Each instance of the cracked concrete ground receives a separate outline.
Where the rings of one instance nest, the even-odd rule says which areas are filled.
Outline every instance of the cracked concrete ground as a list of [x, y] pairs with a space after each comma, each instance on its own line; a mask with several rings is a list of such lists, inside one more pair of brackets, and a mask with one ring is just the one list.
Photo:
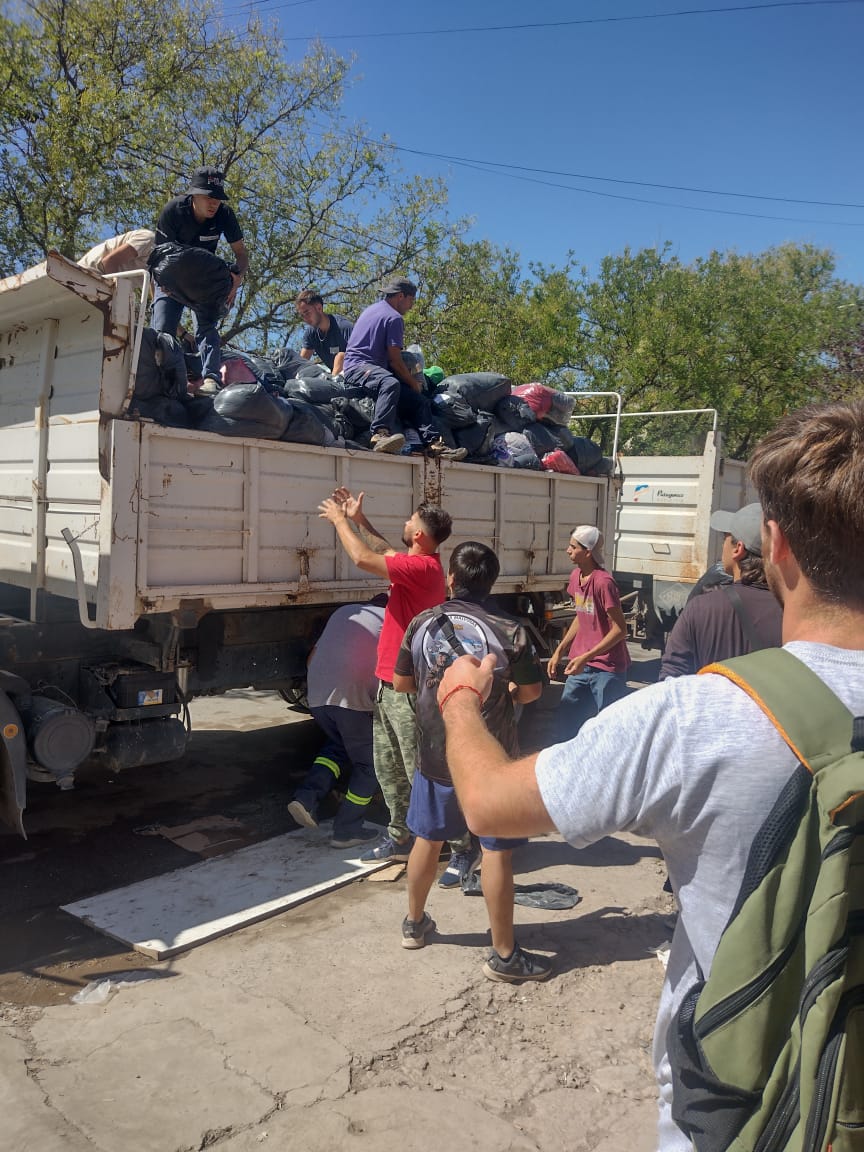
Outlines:
[[[237, 1152], [274, 1148], [313, 1152], [418, 1152], [439, 1146], [486, 1152], [649, 1152], [654, 1146], [655, 1103], [649, 1048], [663, 970], [652, 950], [669, 938], [670, 902], [662, 893], [663, 869], [654, 845], [628, 837], [617, 837], [580, 852], [552, 837], [534, 841], [514, 856], [518, 882], [554, 880], [575, 886], [584, 899], [569, 912], [516, 908], [519, 942], [554, 958], [555, 976], [544, 984], [516, 986], [489, 983], [480, 970], [488, 942], [483, 901], [434, 888], [429, 907], [439, 926], [427, 947], [414, 953], [401, 948], [399, 926], [405, 911], [405, 883], [357, 883], [162, 963], [137, 962], [114, 943], [96, 966], [80, 954], [67, 961], [70, 982], [61, 998], [19, 996], [0, 1008], [0, 1126], [8, 1152], [185, 1152], [206, 1148]], [[119, 988], [103, 1005], [74, 1005], [67, 997], [86, 978], [137, 965], [153, 978]], [[259, 763], [273, 729], [261, 727], [264, 737], [247, 745], [249, 763]], [[218, 810], [233, 813], [225, 793]], [[27, 979], [47, 973], [32, 965]], [[86, 836], [75, 851], [93, 849]]]

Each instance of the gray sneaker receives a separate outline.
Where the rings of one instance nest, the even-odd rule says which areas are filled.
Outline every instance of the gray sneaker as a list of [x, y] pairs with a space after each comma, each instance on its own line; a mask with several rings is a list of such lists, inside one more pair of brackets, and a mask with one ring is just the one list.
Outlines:
[[402, 947], [409, 949], [418, 949], [424, 947], [426, 943], [426, 936], [435, 930], [436, 925], [427, 912], [424, 912], [422, 919], [418, 922], [405, 918], [402, 924]]
[[342, 849], [360, 846], [367, 846], [379, 838], [379, 832], [375, 829], [362, 827], [354, 831], [334, 833], [330, 842], [330, 846], [335, 849]]
[[198, 395], [216, 395], [221, 389], [221, 382], [213, 377], [205, 377], [203, 382], [198, 391]]
[[491, 980], [512, 983], [527, 981], [542, 981], [550, 976], [552, 969], [551, 962], [543, 957], [524, 951], [517, 944], [512, 954], [506, 961], [493, 949], [483, 967], [484, 974]]
[[399, 453], [405, 444], [405, 437], [400, 433], [391, 434], [385, 429], [381, 429], [372, 436], [370, 441], [373, 452], [392, 454]]

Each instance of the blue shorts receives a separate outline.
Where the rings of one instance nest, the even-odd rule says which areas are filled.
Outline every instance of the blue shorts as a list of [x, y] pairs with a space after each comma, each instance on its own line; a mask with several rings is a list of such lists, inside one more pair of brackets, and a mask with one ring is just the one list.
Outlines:
[[[459, 806], [454, 787], [425, 777], [420, 771], [415, 771], [407, 817], [408, 828], [416, 837], [433, 842], [440, 842], [461, 838], [468, 831], [464, 816]], [[505, 851], [527, 843], [527, 838], [511, 839], [492, 837], [479, 837], [480, 844], [486, 851]]]

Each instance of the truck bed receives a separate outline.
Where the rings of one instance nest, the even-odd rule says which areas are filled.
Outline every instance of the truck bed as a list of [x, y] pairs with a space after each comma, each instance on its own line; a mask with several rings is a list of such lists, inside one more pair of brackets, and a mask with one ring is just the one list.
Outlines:
[[129, 630], [142, 616], [175, 611], [186, 626], [212, 610], [337, 603], [365, 597], [379, 584], [351, 565], [330, 524], [317, 516], [317, 505], [339, 485], [367, 493], [365, 508], [378, 529], [397, 547], [405, 520], [423, 499], [441, 503], [454, 517], [454, 533], [443, 553], [462, 540], [477, 539], [494, 547], [502, 564], [497, 592], [558, 591], [572, 571], [564, 549], [572, 526], [588, 521], [609, 530], [611, 481], [300, 445], [163, 427], [123, 416], [134, 382], [135, 299], [131, 281], [108, 281], [57, 256], [0, 287], [0, 391], [4, 399], [0, 430], [0, 582], [29, 589], [34, 620], [40, 591], [74, 599], [78, 593], [72, 555], [64, 529], [80, 554], [83, 594], [93, 626], [109, 630]]

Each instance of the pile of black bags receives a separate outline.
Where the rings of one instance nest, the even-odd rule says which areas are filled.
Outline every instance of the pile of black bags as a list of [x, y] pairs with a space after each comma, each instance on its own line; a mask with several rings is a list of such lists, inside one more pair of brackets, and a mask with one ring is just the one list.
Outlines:
[[[288, 348], [271, 359], [226, 347], [223, 351], [224, 374], [231, 382], [212, 397], [187, 398], [182, 348], [171, 337], [146, 328], [135, 392], [129, 411], [173, 426], [190, 427], [229, 436], [246, 436], [324, 446], [369, 448], [374, 410], [374, 398], [330, 375], [322, 365], [303, 360]], [[538, 383], [514, 388], [506, 376], [489, 372], [455, 374], [427, 390], [436, 430], [449, 447], [466, 448], [468, 463], [593, 475], [608, 475], [614, 466], [593, 440], [573, 436], [568, 427], [574, 399]], [[409, 450], [420, 441], [414, 429], [399, 427], [390, 430], [404, 432]]]

